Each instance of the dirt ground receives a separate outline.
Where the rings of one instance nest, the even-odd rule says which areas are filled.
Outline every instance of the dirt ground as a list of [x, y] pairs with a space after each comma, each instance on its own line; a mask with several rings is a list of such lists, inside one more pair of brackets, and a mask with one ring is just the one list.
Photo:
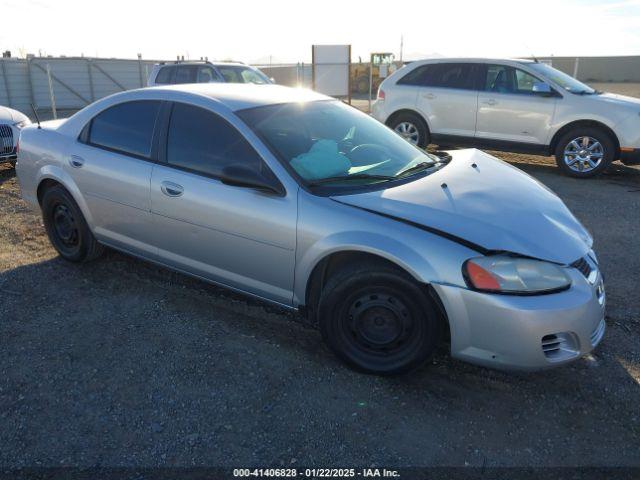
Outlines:
[[592, 233], [606, 279], [608, 310], [606, 337], [593, 355], [566, 367], [532, 374], [505, 373], [452, 361], [444, 348], [428, 366], [401, 378], [381, 378], [355, 373], [339, 363], [323, 344], [318, 332], [304, 325], [300, 317], [112, 251], [94, 263], [75, 266], [59, 259], [47, 241], [40, 217], [22, 202], [13, 169], [0, 166], [0, 470], [32, 466], [121, 467], [194, 466], [487, 466], [640, 466], [640, 254], [640, 170], [618, 165], [600, 178], [580, 181], [561, 176], [548, 158], [496, 153], [531, 174], [553, 189]]

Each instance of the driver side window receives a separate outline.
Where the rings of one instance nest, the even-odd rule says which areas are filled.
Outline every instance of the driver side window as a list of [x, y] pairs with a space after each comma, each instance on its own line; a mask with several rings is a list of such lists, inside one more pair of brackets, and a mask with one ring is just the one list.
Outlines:
[[540, 81], [536, 77], [522, 70], [510, 66], [502, 65], [487, 65], [484, 89], [490, 92], [512, 94], [534, 94], [533, 89], [534, 84]]

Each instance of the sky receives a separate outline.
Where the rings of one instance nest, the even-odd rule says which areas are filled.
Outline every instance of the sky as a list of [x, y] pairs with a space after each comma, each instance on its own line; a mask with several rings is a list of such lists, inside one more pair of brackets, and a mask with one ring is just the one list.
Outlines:
[[312, 44], [352, 44], [352, 62], [367, 58], [373, 51], [391, 51], [399, 58], [401, 37], [404, 43], [403, 57], [407, 60], [433, 55], [478, 57], [627, 55], [640, 55], [640, 0], [480, 0], [476, 1], [442, 0], [363, 1], [359, 0], [263, 0], [209, 1], [61, 0], [0, 0], [0, 10], [4, 19], [0, 33], [0, 50], [11, 50], [14, 57], [28, 54], [133, 58], [140, 52], [145, 59], [175, 59], [179, 54], [192, 59], [241, 60], [250, 63], [310, 62]]

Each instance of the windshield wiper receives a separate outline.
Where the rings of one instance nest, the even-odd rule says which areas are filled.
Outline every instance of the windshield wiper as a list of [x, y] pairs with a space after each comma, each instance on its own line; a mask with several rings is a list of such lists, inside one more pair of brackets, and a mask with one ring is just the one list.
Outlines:
[[397, 174], [395, 178], [398, 178], [410, 175], [411, 174], [428, 169], [436, 165], [436, 163], [432, 162], [420, 162], [420, 163], [401, 171]]
[[340, 181], [347, 180], [382, 180], [386, 181], [393, 180], [397, 177], [392, 176], [382, 175], [376, 175], [360, 173], [348, 175], [328, 177], [308, 182], [312, 186], [318, 185]]

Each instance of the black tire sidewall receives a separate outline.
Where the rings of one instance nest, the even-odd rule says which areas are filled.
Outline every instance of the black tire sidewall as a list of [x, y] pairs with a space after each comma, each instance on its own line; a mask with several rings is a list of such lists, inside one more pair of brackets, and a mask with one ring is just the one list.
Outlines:
[[425, 123], [417, 114], [410, 113], [402, 113], [395, 116], [389, 124], [389, 127], [394, 130], [399, 124], [403, 122], [407, 122], [411, 123], [416, 126], [419, 136], [417, 146], [421, 148], [426, 148], [430, 142], [430, 137], [428, 129]]
[[[318, 311], [319, 325], [324, 340], [335, 354], [351, 367], [362, 372], [380, 375], [397, 375], [413, 370], [426, 362], [431, 356], [438, 345], [441, 335], [441, 325], [433, 303], [413, 281], [393, 271], [359, 271], [338, 275], [330, 280], [321, 293]], [[345, 316], [352, 298], [364, 292], [381, 290], [389, 292], [396, 296], [407, 306], [416, 323], [406, 353], [385, 357], [381, 355], [372, 355], [356, 348], [346, 338], [347, 334], [344, 329]]]
[[[91, 238], [91, 233], [79, 207], [71, 195], [62, 187], [56, 186], [50, 188], [44, 193], [42, 201], [42, 210], [43, 222], [51, 243], [61, 256], [65, 259], [74, 262], [83, 262], [87, 256], [89, 250]], [[53, 214], [56, 207], [61, 204], [64, 205], [72, 212], [78, 228], [78, 246], [74, 248], [70, 248], [64, 245], [56, 233], [53, 223]]]
[[[556, 163], [561, 170], [567, 175], [578, 178], [587, 178], [595, 176], [603, 172], [610, 166], [614, 159], [616, 147], [614, 141], [609, 134], [601, 129], [590, 127], [578, 127], [569, 131], [559, 139], [555, 152]], [[573, 170], [564, 163], [564, 151], [571, 140], [581, 136], [589, 136], [594, 138], [603, 145], [604, 151], [603, 161], [594, 169], [590, 171], [582, 173]]]

